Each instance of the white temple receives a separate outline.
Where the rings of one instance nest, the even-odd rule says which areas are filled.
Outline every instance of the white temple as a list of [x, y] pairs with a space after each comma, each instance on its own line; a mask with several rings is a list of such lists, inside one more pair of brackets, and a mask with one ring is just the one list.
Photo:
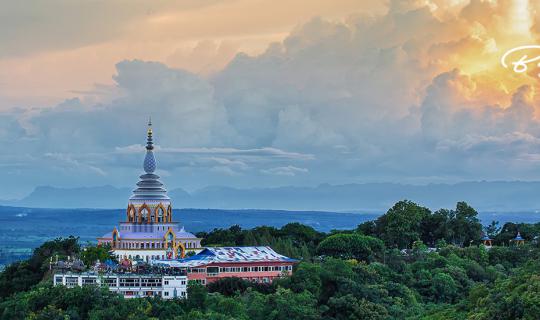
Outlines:
[[200, 243], [201, 239], [181, 228], [178, 222], [173, 222], [173, 213], [170, 199], [167, 195], [167, 191], [159, 180], [159, 176], [154, 173], [156, 169], [156, 162], [153, 152], [153, 146], [151, 122], [148, 123], [146, 154], [144, 161], [144, 174], [140, 176], [137, 186], [129, 200], [126, 212], [126, 222], [120, 222], [119, 228], [115, 227], [112, 231], [98, 238], [98, 244], [109, 244], [117, 258], [140, 259], [147, 261], [158, 259], [170, 259], [183, 258], [187, 251], [198, 252], [202, 250]]

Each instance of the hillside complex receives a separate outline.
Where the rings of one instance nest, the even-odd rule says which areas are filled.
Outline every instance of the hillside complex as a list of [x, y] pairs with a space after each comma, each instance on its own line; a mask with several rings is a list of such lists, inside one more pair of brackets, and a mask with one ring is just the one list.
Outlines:
[[[141, 176], [136, 188], [129, 200], [126, 212], [126, 220], [122, 222], [110, 232], [98, 238], [98, 245], [109, 245], [113, 257], [119, 262], [97, 263], [92, 272], [78, 272], [81, 268], [73, 269], [74, 263], [56, 262], [53, 285], [63, 285], [68, 287], [94, 285], [107, 286], [110, 291], [116, 292], [128, 298], [159, 296], [166, 299], [187, 297], [187, 281], [193, 281], [204, 285], [228, 277], [236, 277], [259, 283], [271, 283], [275, 278], [292, 274], [293, 265], [299, 261], [279, 254], [267, 246], [239, 247], [217, 247], [201, 248], [201, 239], [186, 231], [178, 222], [174, 222], [171, 201], [163, 184], [159, 180], [159, 176], [154, 173], [156, 169], [151, 123], [148, 123], [146, 153], [143, 166], [145, 173]], [[192, 255], [186, 258], [188, 251]]]

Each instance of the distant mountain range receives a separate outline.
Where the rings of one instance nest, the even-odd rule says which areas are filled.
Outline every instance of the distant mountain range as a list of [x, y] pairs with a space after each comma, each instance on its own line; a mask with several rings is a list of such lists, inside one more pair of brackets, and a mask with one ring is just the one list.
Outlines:
[[[466, 201], [478, 210], [499, 212], [512, 211], [535, 211], [540, 208], [540, 182], [504, 181], [487, 182], [487, 181], [447, 184], [412, 185], [391, 183], [376, 183], [333, 185], [325, 184], [314, 187], [287, 187], [242, 189], [226, 187], [208, 187], [189, 193], [179, 188], [168, 191], [176, 208], [210, 208], [233, 209], [251, 208], [299, 210], [352, 211], [375, 212], [385, 211], [396, 202], [402, 199], [408, 199], [429, 207], [433, 209], [454, 207], [457, 201]], [[124, 208], [131, 193], [131, 188], [118, 188], [110, 186], [71, 188], [59, 188], [48, 186], [39, 186], [25, 198], [13, 201], [0, 201], [4, 205], [50, 208]]]

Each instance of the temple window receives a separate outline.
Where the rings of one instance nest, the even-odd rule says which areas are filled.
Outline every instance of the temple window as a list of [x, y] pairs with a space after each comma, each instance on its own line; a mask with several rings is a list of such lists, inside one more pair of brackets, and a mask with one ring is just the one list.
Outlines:
[[157, 218], [159, 223], [162, 223], [163, 221], [164, 214], [164, 210], [162, 206], [161, 205], [156, 208], [157, 214]]
[[135, 222], [135, 209], [133, 205], [131, 203], [126, 210], [127, 216], [127, 221], [130, 222]]
[[141, 224], [142, 223], [148, 223], [149, 221], [150, 216], [149, 215], [150, 213], [147, 206], [145, 205], [143, 205], [140, 209]]

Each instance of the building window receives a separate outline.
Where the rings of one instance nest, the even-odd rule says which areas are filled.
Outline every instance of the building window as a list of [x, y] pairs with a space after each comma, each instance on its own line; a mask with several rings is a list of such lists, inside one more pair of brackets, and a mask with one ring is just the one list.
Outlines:
[[78, 278], [76, 277], [66, 277], [65, 282], [66, 280], [66, 286], [71, 287], [77, 286], [78, 284]]
[[149, 220], [149, 213], [148, 209], [145, 204], [141, 211], [140, 212], [141, 219], [141, 223], [147, 223]]
[[83, 277], [82, 280], [82, 284], [85, 285], [92, 285], [96, 284], [96, 278], [87, 277]]
[[106, 278], [102, 280], [102, 286], [117, 287], [117, 279], [115, 278]]
[[160, 205], [157, 209], [158, 215], [158, 222], [161, 223], [163, 222], [164, 212], [163, 208]]
[[164, 294], [164, 296], [169, 296], [169, 292], [167, 291], [165, 291]]
[[221, 271], [219, 270], [224, 268], [215, 267], [207, 267], [206, 272], [209, 275], [216, 275]]

